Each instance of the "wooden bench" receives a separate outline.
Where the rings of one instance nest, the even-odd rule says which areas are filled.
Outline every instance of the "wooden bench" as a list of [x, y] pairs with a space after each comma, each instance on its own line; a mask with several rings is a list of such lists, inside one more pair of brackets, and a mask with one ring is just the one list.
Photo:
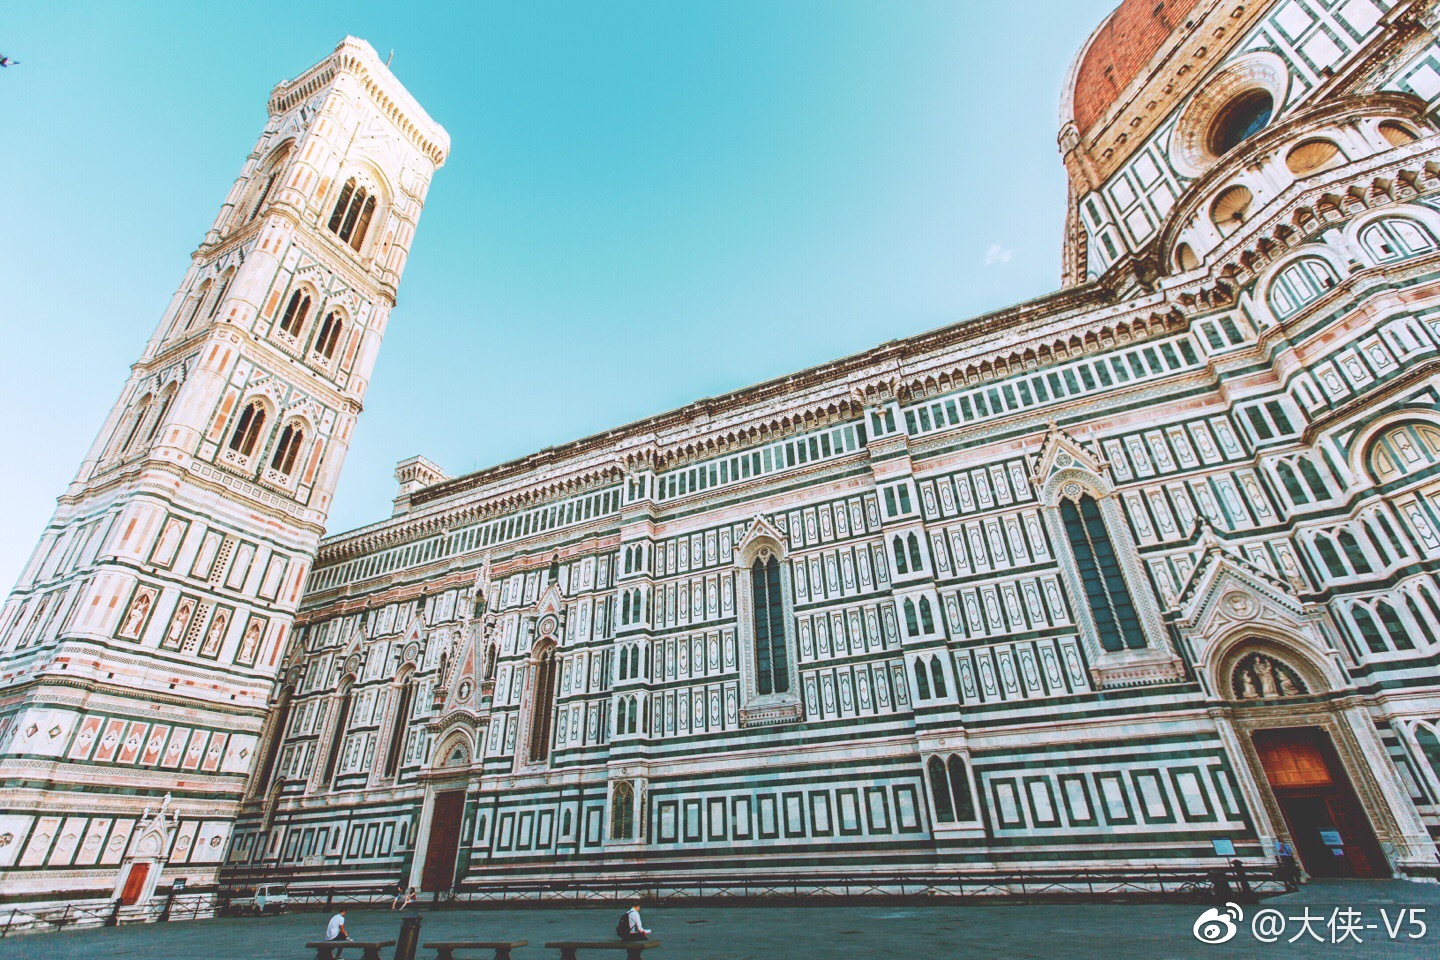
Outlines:
[[494, 950], [494, 960], [511, 960], [511, 951], [527, 945], [529, 940], [519, 940], [517, 941], [475, 941], [429, 942], [422, 945], [427, 949], [437, 950], [436, 960], [455, 960], [454, 950]]
[[334, 960], [334, 951], [342, 949], [350, 949], [359, 948], [362, 952], [361, 960], [381, 960], [379, 951], [383, 948], [395, 946], [396, 940], [381, 941], [334, 940], [306, 943], [305, 948], [316, 950], [316, 960]]
[[660, 941], [564, 941], [548, 942], [544, 945], [548, 949], [560, 949], [560, 960], [577, 960], [577, 950], [623, 950], [627, 952], [627, 960], [641, 960], [643, 950], [660, 946]]

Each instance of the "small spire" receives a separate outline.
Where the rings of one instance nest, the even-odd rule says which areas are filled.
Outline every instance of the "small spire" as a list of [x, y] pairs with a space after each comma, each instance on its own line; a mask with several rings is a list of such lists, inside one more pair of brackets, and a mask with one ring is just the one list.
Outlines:
[[389, 67], [393, 59], [394, 51], [392, 47], [387, 57], [386, 64], [387, 68]]

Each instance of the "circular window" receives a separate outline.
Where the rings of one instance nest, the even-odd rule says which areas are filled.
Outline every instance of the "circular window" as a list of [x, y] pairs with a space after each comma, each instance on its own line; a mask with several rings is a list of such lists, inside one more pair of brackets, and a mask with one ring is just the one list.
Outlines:
[[1379, 131], [1386, 141], [1394, 147], [1399, 147], [1414, 142], [1417, 138], [1411, 131], [1399, 124], [1392, 121], [1384, 121], [1379, 126]]
[[1301, 143], [1290, 151], [1286, 159], [1286, 164], [1290, 171], [1299, 177], [1328, 167], [1334, 164], [1340, 156], [1339, 148], [1333, 142], [1323, 139], [1313, 139]]
[[1270, 121], [1273, 112], [1274, 101], [1270, 93], [1264, 89], [1252, 88], [1231, 99], [1222, 109], [1210, 127], [1207, 146], [1215, 157], [1222, 156], [1259, 131]]

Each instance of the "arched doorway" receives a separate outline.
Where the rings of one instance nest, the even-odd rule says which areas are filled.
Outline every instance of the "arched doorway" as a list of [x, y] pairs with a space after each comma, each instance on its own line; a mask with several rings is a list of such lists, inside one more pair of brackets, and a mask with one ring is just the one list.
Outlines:
[[1327, 731], [1316, 727], [1257, 729], [1250, 734], [1261, 766], [1305, 870], [1315, 877], [1389, 877], [1390, 871], [1368, 819]]
[[[1364, 746], [1356, 741], [1342, 706], [1326, 697], [1333, 685], [1319, 665], [1287, 643], [1253, 635], [1233, 645], [1219, 661], [1216, 681], [1229, 705], [1229, 715], [1257, 785], [1263, 784], [1263, 802], [1278, 838], [1287, 839], [1307, 873], [1316, 877], [1388, 877], [1392, 870], [1377, 834], [1377, 820], [1393, 835], [1383, 801], [1378, 799], [1374, 772], [1369, 769]], [[1369, 792], [1368, 804], [1361, 791]]]

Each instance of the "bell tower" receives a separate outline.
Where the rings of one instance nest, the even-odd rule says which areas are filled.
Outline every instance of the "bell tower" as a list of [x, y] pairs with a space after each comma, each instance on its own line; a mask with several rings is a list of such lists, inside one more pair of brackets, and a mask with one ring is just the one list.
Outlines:
[[182, 875], [192, 889], [215, 880], [257, 753], [258, 739], [297, 608], [380, 346], [431, 179], [449, 151], [448, 135], [420, 107], [365, 41], [348, 36], [323, 61], [271, 92], [268, 122], [164, 313], [0, 614], [0, 896], [33, 900], [103, 898], [138, 904]]

